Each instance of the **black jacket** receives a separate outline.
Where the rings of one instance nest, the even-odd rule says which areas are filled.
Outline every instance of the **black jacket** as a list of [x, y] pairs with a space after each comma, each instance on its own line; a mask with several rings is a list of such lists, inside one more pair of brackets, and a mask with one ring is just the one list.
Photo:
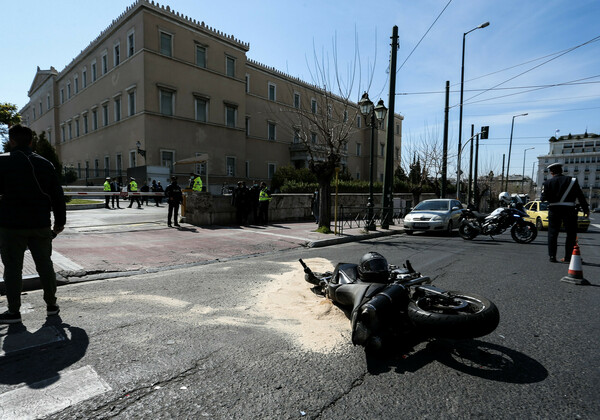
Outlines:
[[171, 204], [179, 204], [183, 201], [183, 197], [181, 187], [176, 183], [170, 183], [166, 188], [164, 192], [166, 197], [168, 198], [168, 203]]
[[[561, 175], [552, 176], [552, 177], [544, 182], [541, 195], [541, 200], [549, 202], [550, 204], [559, 202], [570, 184], [572, 177]], [[581, 206], [584, 213], [589, 213], [589, 207], [584, 194], [576, 180], [573, 186], [567, 195], [564, 201], [566, 203], [573, 203], [577, 200]]]
[[50, 211], [54, 213], [54, 222], [56, 226], [64, 226], [66, 222], [66, 208], [63, 191], [53, 165], [46, 159], [34, 153], [28, 148], [17, 147], [11, 152], [0, 155], [0, 226], [7, 228], [22, 229], [51, 227]]

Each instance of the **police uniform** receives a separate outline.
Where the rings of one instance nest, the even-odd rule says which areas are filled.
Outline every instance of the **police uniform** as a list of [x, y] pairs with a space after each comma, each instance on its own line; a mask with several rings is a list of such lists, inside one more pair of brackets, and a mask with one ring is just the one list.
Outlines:
[[[108, 176], [105, 181], [103, 186], [104, 192], [111, 192], [110, 179]], [[110, 208], [109, 206], [111, 195], [106, 195], [105, 198], [105, 208], [109, 209]]]
[[268, 221], [268, 211], [269, 203], [271, 199], [271, 194], [267, 187], [265, 183], [261, 183], [261, 188], [258, 199], [259, 203], [258, 216], [258, 224], [266, 225]]
[[548, 218], [549, 222], [548, 233], [548, 253], [551, 262], [556, 262], [557, 243], [560, 226], [564, 225], [566, 236], [564, 260], [566, 263], [570, 260], [576, 240], [577, 230], [577, 217], [576, 200], [580, 204], [584, 213], [589, 215], [589, 207], [584, 195], [576, 179], [562, 174], [562, 166], [558, 162], [547, 166], [553, 176], [543, 183], [541, 196], [541, 200], [549, 203], [548, 210]]

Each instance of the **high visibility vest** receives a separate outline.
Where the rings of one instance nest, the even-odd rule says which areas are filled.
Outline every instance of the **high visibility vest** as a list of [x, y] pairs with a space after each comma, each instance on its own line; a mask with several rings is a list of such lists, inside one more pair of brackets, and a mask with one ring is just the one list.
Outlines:
[[105, 181], [104, 186], [104, 191], [111, 191], [110, 183], [107, 181]]
[[202, 187], [203, 185], [202, 181], [200, 177], [196, 177], [194, 180], [193, 187], [193, 191], [202, 191]]
[[271, 198], [267, 192], [267, 191], [266, 187], [265, 189], [261, 190], [259, 194], [259, 201], [270, 201], [271, 199]]
[[129, 185], [130, 185], [130, 191], [133, 192], [137, 192], [137, 183], [135, 181], [131, 181]]

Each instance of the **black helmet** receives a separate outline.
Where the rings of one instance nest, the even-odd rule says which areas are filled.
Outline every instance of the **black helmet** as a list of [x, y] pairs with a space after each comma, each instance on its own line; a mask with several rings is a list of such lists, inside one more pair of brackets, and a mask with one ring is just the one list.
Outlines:
[[367, 252], [361, 259], [358, 268], [359, 276], [361, 280], [369, 282], [387, 282], [389, 277], [389, 269], [387, 260], [380, 254], [376, 252]]

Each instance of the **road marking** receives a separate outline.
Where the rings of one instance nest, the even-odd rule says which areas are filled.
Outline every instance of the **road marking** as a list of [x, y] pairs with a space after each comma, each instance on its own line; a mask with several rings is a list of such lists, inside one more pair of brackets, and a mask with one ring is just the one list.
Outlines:
[[[57, 329], [53, 326], [43, 327], [31, 334], [29, 331], [25, 331], [14, 334], [0, 336], [0, 357], [2, 357], [13, 352], [39, 347], [52, 343], [64, 340], [66, 337]], [[0, 418], [4, 418], [1, 415]]]
[[599, 229], [600, 229], [600, 224], [591, 224], [591, 226], [593, 226]]
[[38, 419], [55, 413], [93, 397], [112, 390], [110, 386], [99, 376], [91, 366], [86, 366], [69, 372], [60, 374], [56, 377], [18, 388], [0, 395], [0, 418], [15, 420]]
[[68, 258], [64, 256], [55, 250], [53, 250], [52, 255], [52, 259], [53, 263], [61, 267], [62, 269], [75, 271], [78, 270], [82, 270], [83, 268], [82, 266], [74, 262]]

